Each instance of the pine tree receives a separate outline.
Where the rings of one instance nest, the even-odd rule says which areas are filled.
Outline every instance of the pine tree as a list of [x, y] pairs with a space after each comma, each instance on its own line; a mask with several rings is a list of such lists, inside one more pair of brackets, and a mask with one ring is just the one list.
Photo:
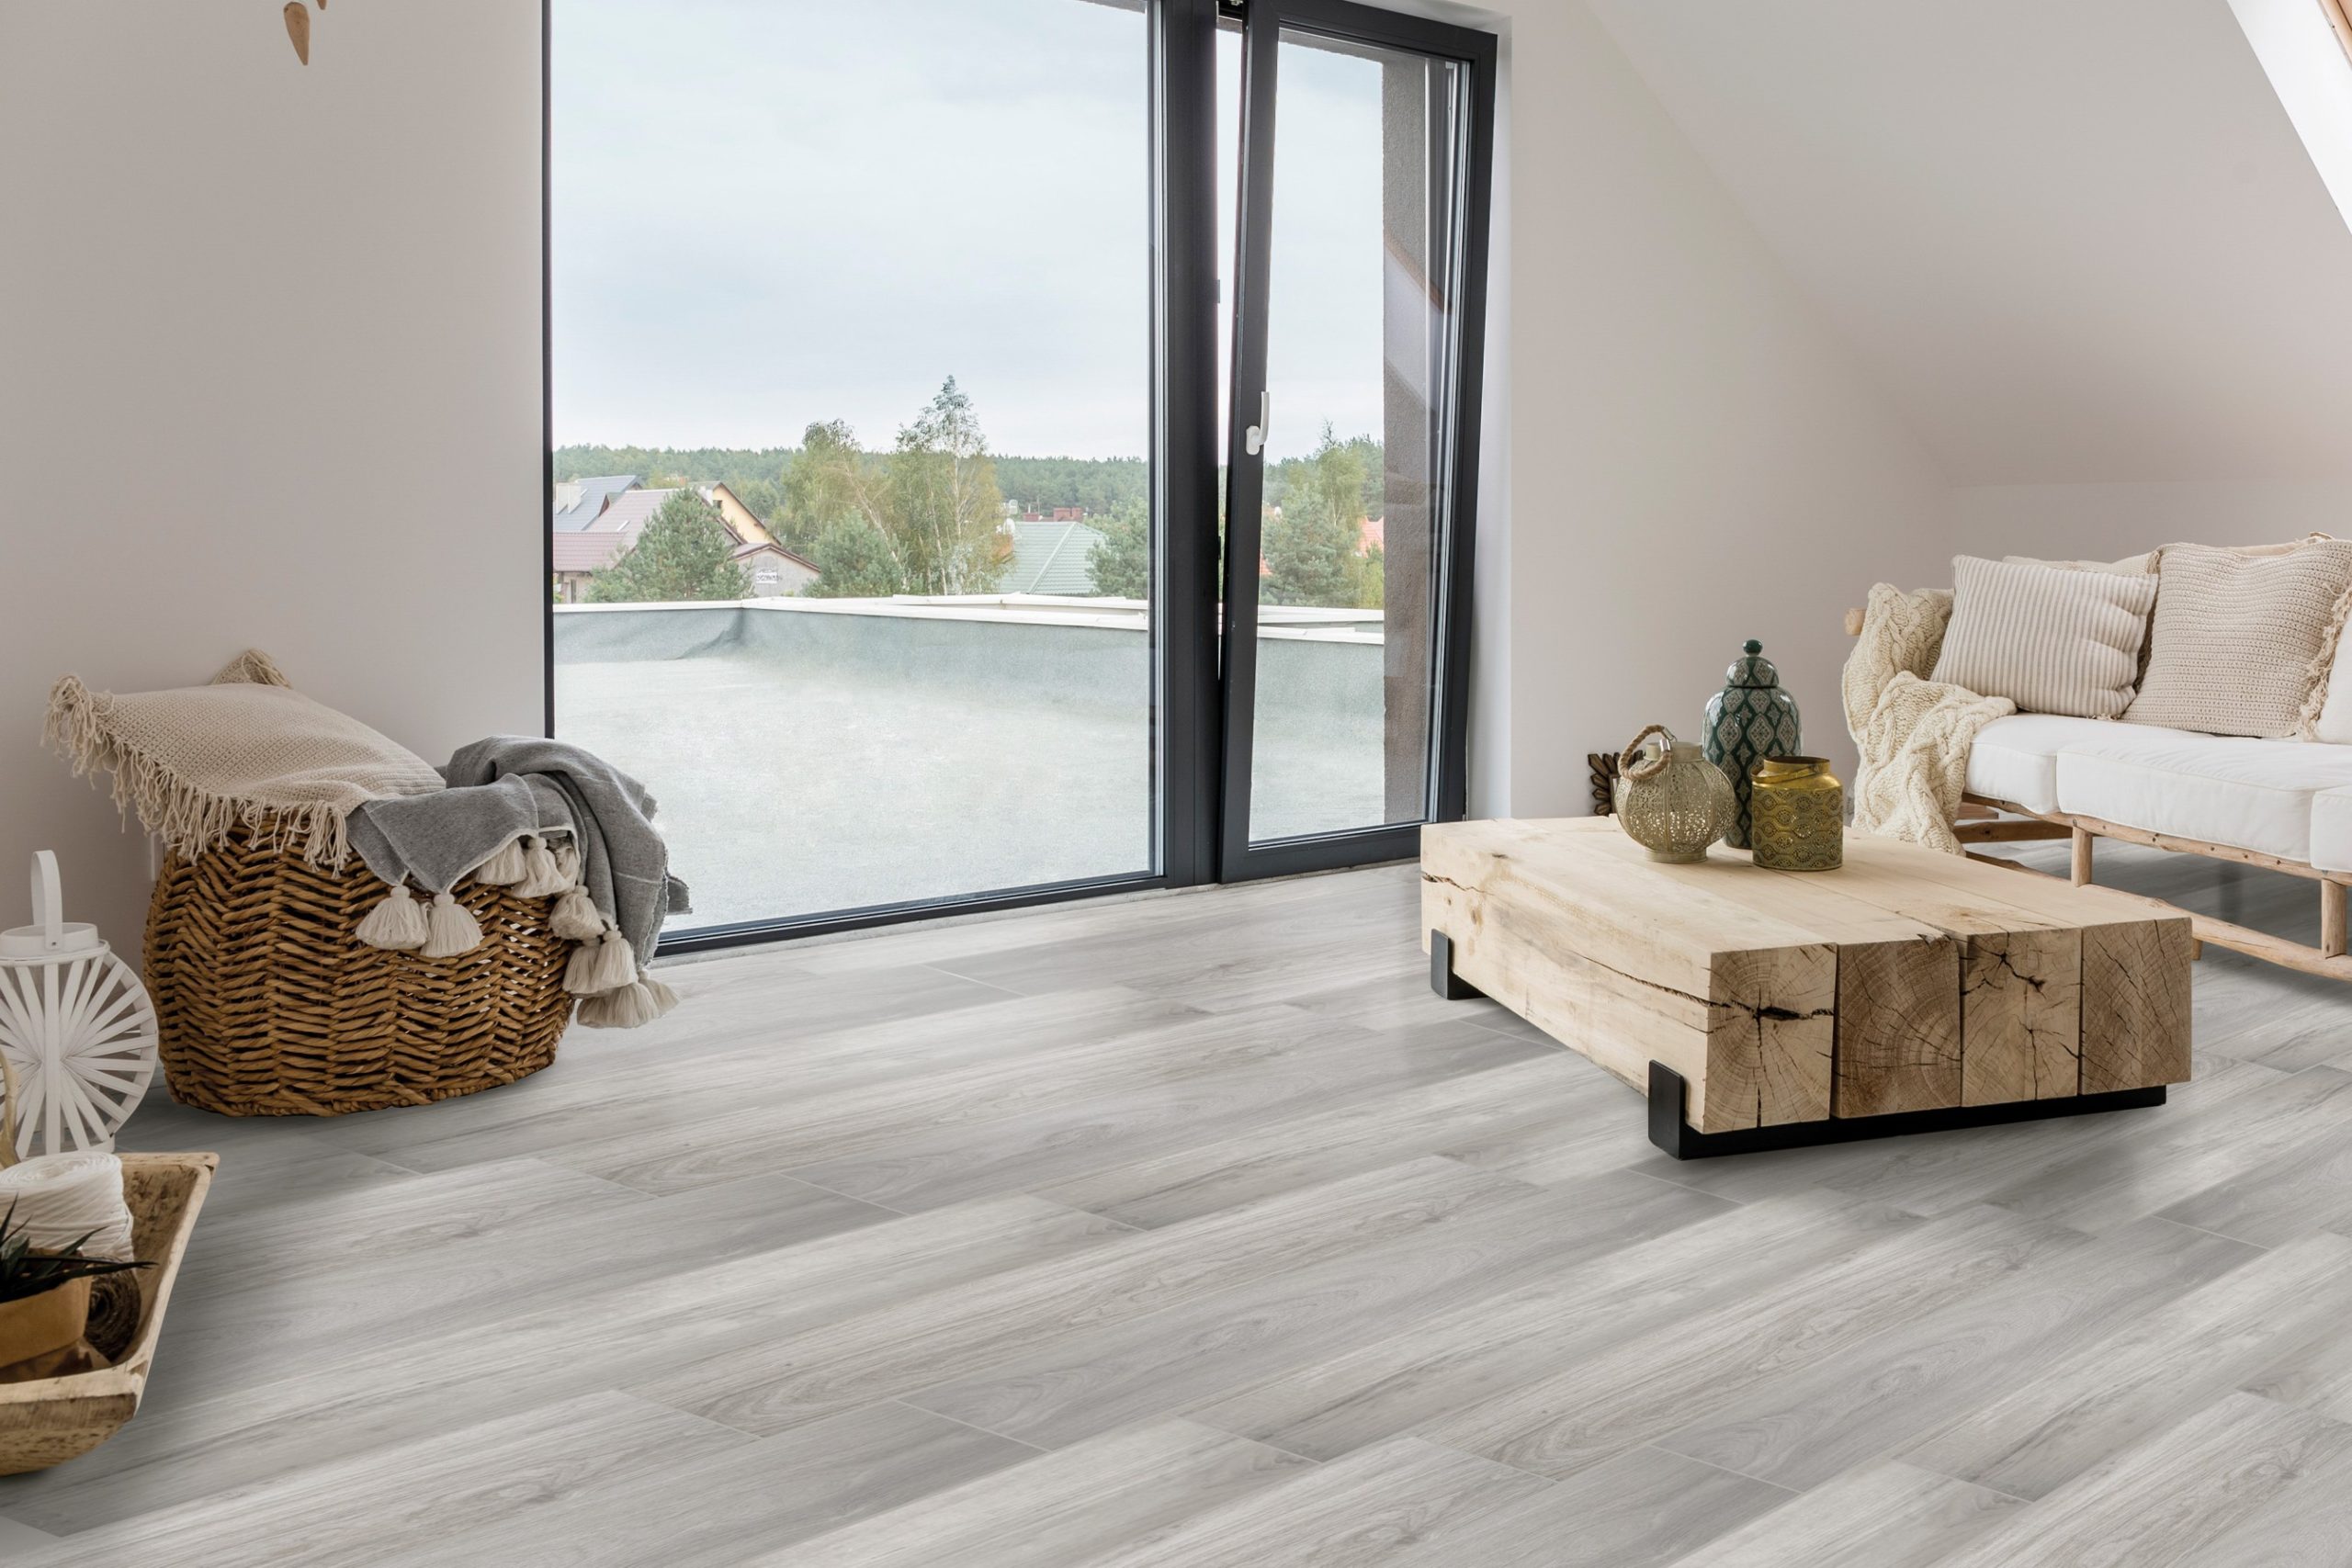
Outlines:
[[1279, 513], [1269, 513], [1263, 523], [1261, 547], [1268, 571], [1263, 586], [1269, 603], [1329, 608], [1362, 605], [1366, 592], [1365, 564], [1359, 555], [1366, 472], [1362, 442], [1340, 443], [1327, 422], [1317, 448], [1285, 487]]
[[717, 511], [690, 489], [679, 489], [668, 497], [642, 530], [635, 546], [611, 566], [594, 575], [586, 595], [590, 603], [673, 603], [749, 598], [752, 590], [748, 571], [731, 558], [738, 544]]
[[1123, 502], [1107, 515], [1088, 520], [1103, 536], [1091, 554], [1089, 564], [1093, 592], [1101, 596], [1139, 600], [1149, 597], [1150, 543], [1148, 503], [1138, 498]]
[[1266, 603], [1326, 608], [1353, 605], [1353, 577], [1357, 525], [1335, 516], [1324, 494], [1311, 488], [1293, 490], [1288, 505], [1264, 519], [1262, 547], [1267, 571], [1261, 586]]
[[899, 570], [881, 532], [862, 515], [851, 514], [829, 524], [817, 535], [809, 552], [820, 573], [819, 580], [803, 590], [804, 597], [884, 598], [903, 591]]

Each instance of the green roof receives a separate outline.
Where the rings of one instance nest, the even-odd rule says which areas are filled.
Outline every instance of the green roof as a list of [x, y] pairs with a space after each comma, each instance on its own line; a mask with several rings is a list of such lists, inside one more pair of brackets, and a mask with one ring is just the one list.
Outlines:
[[1091, 596], [1094, 592], [1091, 569], [1091, 553], [1104, 539], [1100, 531], [1083, 523], [1014, 522], [1012, 556], [999, 590], [1003, 592], [1076, 596]]

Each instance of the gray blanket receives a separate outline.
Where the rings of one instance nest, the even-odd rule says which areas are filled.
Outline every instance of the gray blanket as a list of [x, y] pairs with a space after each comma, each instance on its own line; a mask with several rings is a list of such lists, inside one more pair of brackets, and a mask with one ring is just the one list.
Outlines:
[[597, 909], [616, 923], [642, 962], [650, 958], [665, 915], [688, 911], [687, 887], [668, 873], [666, 844], [653, 823], [655, 801], [636, 781], [580, 748], [537, 738], [501, 735], [463, 746], [440, 771], [450, 787], [436, 794], [366, 802], [352, 814], [348, 826], [351, 845], [373, 873], [390, 885], [407, 880], [432, 892], [447, 891], [503, 847], [525, 835], [569, 835], [581, 857], [581, 879]]

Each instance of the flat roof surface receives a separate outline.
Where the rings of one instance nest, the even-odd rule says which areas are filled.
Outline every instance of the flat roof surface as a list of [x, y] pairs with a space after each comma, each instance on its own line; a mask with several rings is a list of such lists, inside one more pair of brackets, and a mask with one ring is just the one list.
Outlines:
[[[688, 658], [558, 662], [556, 675], [558, 736], [600, 753], [653, 791], [675, 869], [693, 887], [695, 911], [669, 922], [682, 930], [1147, 871], [1149, 863], [1151, 792], [1148, 692], [1137, 689], [1133, 706], [1063, 701], [1035, 679], [1007, 680], [1001, 694], [980, 697], [896, 672], [802, 668], [771, 650], [737, 649]], [[1263, 837], [1376, 822], [1383, 804], [1377, 658], [1364, 660], [1373, 719], [1295, 727], [1261, 737], [1253, 823]]]

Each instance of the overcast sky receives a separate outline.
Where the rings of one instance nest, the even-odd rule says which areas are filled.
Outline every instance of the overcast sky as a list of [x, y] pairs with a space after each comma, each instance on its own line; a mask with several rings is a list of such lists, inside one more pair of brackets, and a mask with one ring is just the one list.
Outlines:
[[[971, 396], [994, 450], [1016, 455], [1142, 456], [1148, 446], [1146, 50], [1141, 13], [1065, 0], [554, 0], [553, 299], [556, 441], [683, 446], [794, 445], [810, 422], [846, 418], [867, 446], [885, 446], [951, 373]], [[1284, 49], [1272, 321], [1275, 456], [1306, 450], [1328, 417], [1343, 435], [1379, 430], [1381, 296], [1379, 71], [1365, 60]], [[1238, 57], [1228, 38], [1219, 90], [1231, 125]]]

